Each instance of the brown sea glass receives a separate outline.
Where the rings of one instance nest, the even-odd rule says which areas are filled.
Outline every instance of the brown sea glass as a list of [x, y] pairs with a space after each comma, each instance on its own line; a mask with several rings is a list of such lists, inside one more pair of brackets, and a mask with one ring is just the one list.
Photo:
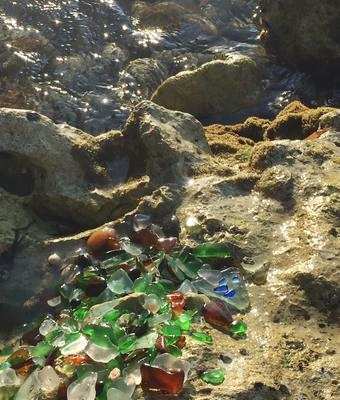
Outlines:
[[226, 303], [222, 300], [214, 299], [205, 304], [203, 311], [203, 315], [204, 319], [214, 327], [228, 334], [228, 328], [233, 320], [231, 313]]
[[154, 366], [147, 364], [143, 364], [141, 367], [141, 378], [142, 376], [141, 385], [143, 390], [157, 390], [165, 392], [171, 394], [177, 394], [181, 392], [183, 387], [184, 379], [185, 374], [183, 370], [179, 369], [165, 369], [158, 366]]
[[155, 245], [156, 248], [161, 251], [162, 250], [166, 252], [164, 253], [168, 253], [174, 248], [178, 245], [178, 241], [176, 237], [170, 237], [168, 238], [159, 238]]
[[29, 351], [25, 348], [20, 348], [11, 355], [7, 360], [7, 361], [16, 372], [19, 375], [26, 377], [31, 371], [34, 366], [34, 363], [30, 355]]
[[87, 246], [89, 253], [97, 257], [102, 255], [106, 252], [112, 250], [119, 249], [120, 247], [118, 240], [118, 236], [116, 230], [112, 228], [108, 228], [104, 229], [98, 230], [91, 234], [87, 241]]

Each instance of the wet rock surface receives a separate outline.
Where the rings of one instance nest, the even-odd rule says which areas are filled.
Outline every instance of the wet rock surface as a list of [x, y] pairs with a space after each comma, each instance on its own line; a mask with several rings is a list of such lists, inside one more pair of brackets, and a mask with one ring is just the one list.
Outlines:
[[[20, 200], [8, 215], [3, 234], [6, 251], [2, 252], [0, 313], [3, 319], [12, 310], [6, 325], [12, 326], [31, 318], [31, 312], [40, 310], [49, 296], [48, 289], [56, 279], [52, 267], [47, 265], [47, 256], [54, 251], [64, 256], [83, 246], [91, 231], [47, 241], [59, 234], [44, 220], [34, 217], [35, 223], [22, 232], [20, 240], [14, 247], [16, 229], [31, 221], [30, 197], [38, 190], [46, 190], [65, 179], [74, 194], [78, 186], [91, 192], [91, 186], [103, 177], [109, 181], [101, 185], [124, 186], [112, 178], [103, 160], [123, 141], [128, 155], [135, 158], [129, 166], [125, 179], [139, 180], [146, 175], [145, 192], [126, 193], [127, 198], [134, 197], [127, 211], [121, 205], [109, 226], [115, 226], [120, 236], [131, 235], [132, 216], [136, 213], [149, 214], [158, 223], [163, 224], [170, 235], [177, 235], [181, 227], [181, 243], [191, 245], [206, 241], [227, 243], [235, 264], [246, 275], [252, 310], [241, 317], [249, 328], [246, 340], [235, 340], [219, 331], [213, 331], [206, 321], [199, 325], [199, 330], [213, 335], [213, 346], [203, 346], [190, 339], [184, 351], [184, 358], [192, 363], [195, 372], [180, 397], [185, 398], [269, 399], [322, 398], [330, 400], [339, 396], [337, 360], [339, 313], [339, 184], [339, 134], [336, 117], [327, 119], [327, 129], [315, 140], [278, 140], [254, 142], [248, 138], [222, 131], [221, 135], [206, 128], [206, 139], [202, 125], [188, 114], [167, 110], [150, 102], [143, 102], [135, 110], [122, 133], [112, 132], [94, 139], [69, 127], [58, 127], [42, 116], [32, 113], [27, 122], [27, 112], [2, 110], [3, 121], [9, 118], [17, 122], [3, 126], [2, 133], [6, 139], [11, 126], [20, 127], [11, 135], [18, 140], [6, 142], [18, 159], [35, 159], [28, 171], [45, 167], [47, 183], [19, 194], [16, 186], [2, 181], [2, 202]], [[51, 156], [62, 157], [53, 152], [63, 151], [63, 159], [75, 169], [66, 177], [62, 165], [57, 172], [50, 159], [39, 165], [36, 158], [47, 159], [42, 149], [38, 150], [30, 138], [31, 147], [20, 144], [19, 135], [31, 135], [30, 124], [34, 124], [36, 138], [56, 145], [47, 149]], [[200, 378], [202, 372], [222, 368], [228, 378], [219, 386], [206, 385]], [[187, 301], [201, 309], [207, 301], [204, 295], [191, 295]], [[79, 160], [73, 158], [72, 146], [77, 146], [94, 157]], [[214, 151], [214, 135], [228, 143], [229, 137], [237, 142]], [[186, 228], [188, 216], [197, 218], [196, 228]], [[18, 183], [22, 181], [22, 168], [13, 171]], [[90, 180], [86, 180], [86, 168], [93, 172]], [[223, 165], [228, 174], [221, 174], [218, 165]], [[117, 204], [113, 194], [107, 204]], [[158, 164], [163, 160], [167, 161], [161, 170]], [[116, 194], [126, 206], [127, 199]], [[137, 398], [145, 398], [144, 394], [137, 392]], [[221, 357], [226, 351], [229, 358]], [[39, 129], [45, 136], [39, 136]]]
[[[321, 2], [317, 1], [303, 0], [297, 4], [293, 1], [284, 1], [278, 0], [274, 1], [262, 0], [259, 3], [261, 25], [263, 29], [262, 34], [263, 41], [268, 50], [278, 55], [282, 61], [286, 62], [299, 67], [304, 70], [310, 71], [321, 74], [331, 70], [336, 71], [340, 60], [340, 48], [338, 39], [340, 35], [339, 26], [339, 4], [331, 0]], [[321, 58], [323, 61], [321, 66], [320, 62]]]
[[256, 65], [250, 58], [238, 55], [232, 55], [224, 60], [213, 61], [205, 64], [196, 70], [188, 72], [182, 72], [167, 79], [156, 91], [151, 98], [153, 102], [171, 109], [182, 111], [190, 113], [198, 118], [206, 117], [213, 114], [222, 114], [227, 115], [232, 113], [255, 105], [260, 95], [261, 87], [259, 72]]

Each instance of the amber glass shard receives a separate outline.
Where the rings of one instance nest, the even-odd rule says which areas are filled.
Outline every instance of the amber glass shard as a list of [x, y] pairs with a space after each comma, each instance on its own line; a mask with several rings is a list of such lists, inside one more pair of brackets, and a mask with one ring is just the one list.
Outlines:
[[177, 394], [181, 392], [183, 387], [184, 379], [184, 371], [180, 369], [167, 369], [161, 368], [157, 366], [153, 366], [148, 364], [143, 364], [141, 367], [141, 378], [142, 376], [141, 385], [144, 390], [158, 390], [163, 391], [170, 394]]
[[228, 333], [229, 331], [228, 329], [233, 320], [233, 318], [227, 305], [224, 301], [218, 299], [214, 299], [205, 304], [203, 311], [203, 316], [206, 321], [216, 328], [217, 328], [224, 332]]

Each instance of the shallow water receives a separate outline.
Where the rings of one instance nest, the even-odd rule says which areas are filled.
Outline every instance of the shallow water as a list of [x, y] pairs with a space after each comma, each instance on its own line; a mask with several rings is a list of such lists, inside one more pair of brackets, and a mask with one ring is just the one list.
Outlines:
[[258, 31], [253, 21], [256, 0], [187, 0], [164, 2], [152, 0], [143, 1], [111, 0], [61, 0], [57, 1], [35, 0], [22, 0], [18, 1], [0, 0], [0, 106], [34, 109], [47, 115], [57, 122], [66, 122], [93, 134], [113, 129], [119, 129], [124, 123], [133, 105], [142, 99], [150, 97], [152, 93], [163, 80], [179, 71], [193, 68], [215, 58], [222, 58], [227, 52], [238, 52], [252, 57], [261, 63], [264, 74], [265, 97], [256, 108], [231, 115], [214, 116], [203, 123], [215, 121], [238, 122], [250, 115], [270, 117], [290, 101], [294, 99], [301, 99], [308, 105], [339, 105], [340, 89], [328, 82], [317, 82], [306, 75], [276, 64], [265, 55], [257, 40]]

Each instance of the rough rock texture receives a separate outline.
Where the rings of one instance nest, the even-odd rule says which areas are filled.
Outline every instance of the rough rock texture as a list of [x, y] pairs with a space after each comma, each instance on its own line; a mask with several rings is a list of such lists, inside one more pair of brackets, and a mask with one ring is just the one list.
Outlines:
[[263, 29], [261, 36], [265, 47], [272, 52], [278, 55], [281, 60], [290, 64], [295, 65], [304, 70], [321, 73], [325, 73], [329, 70], [337, 71], [340, 60], [340, 5], [338, 1], [330, 0], [325, 0], [321, 2], [317, 0], [301, 0], [297, 2], [294, 0], [260, 0], [259, 3], [261, 14], [260, 22]]
[[[212, 328], [203, 321], [193, 328], [213, 335], [213, 346], [204, 345], [188, 338], [182, 356], [193, 364], [193, 373], [180, 396], [184, 400], [196, 399], [251, 400], [282, 400], [286, 399], [331, 400], [339, 398], [339, 349], [340, 293], [339, 289], [340, 185], [339, 177], [340, 155], [340, 133], [336, 128], [336, 119], [331, 120], [327, 129], [315, 140], [276, 140], [249, 144], [248, 140], [234, 153], [226, 152], [211, 156], [200, 124], [189, 115], [164, 109], [144, 101], [131, 116], [122, 135], [113, 132], [102, 136], [97, 142], [103, 153], [108, 154], [118, 148], [114, 137], [118, 136], [131, 151], [130, 157], [135, 156], [127, 175], [137, 177], [149, 172], [154, 192], [140, 198], [137, 207], [117, 221], [111, 221], [119, 231], [125, 234], [123, 220], [128, 224], [135, 212], [150, 213], [156, 222], [165, 226], [169, 235], [175, 234], [189, 216], [196, 216], [202, 223], [202, 233], [190, 237], [184, 229], [181, 233], [182, 244], [192, 245], [205, 240], [225, 242], [230, 247], [234, 264], [239, 266], [247, 276], [252, 308], [250, 312], [242, 316], [249, 328], [247, 340], [236, 340]], [[46, 266], [47, 251], [58, 252], [63, 256], [84, 244], [87, 232], [37, 245], [29, 236], [22, 240], [13, 262], [1, 262], [0, 319], [10, 325], [29, 317], [28, 310], [38, 300], [29, 296], [41, 290], [38, 306], [42, 308], [48, 295], [43, 289], [54, 284], [55, 277], [51, 268]], [[226, 380], [221, 386], [208, 385], [200, 380], [200, 375], [205, 369], [225, 368]], [[180, 173], [179, 165], [185, 173], [196, 165], [200, 166], [202, 173], [197, 173], [186, 181]], [[201, 308], [205, 297], [192, 295], [189, 302]], [[217, 161], [225, 164], [229, 175], [218, 174]], [[135, 398], [142, 400], [155, 396], [138, 391]], [[164, 158], [167, 162], [161, 170], [158, 164]], [[190, 151], [192, 166], [186, 163]], [[8, 198], [16, 195], [5, 193], [3, 188], [2, 192]], [[177, 218], [168, 220], [174, 212]], [[197, 137], [197, 144], [189, 143]], [[174, 160], [179, 166], [171, 166]]]
[[250, 139], [256, 142], [263, 140], [263, 136], [266, 129], [270, 125], [270, 120], [256, 117], [249, 117], [242, 123], [237, 124], [233, 125], [226, 125], [214, 124], [206, 127], [206, 132], [213, 133], [213, 134], [222, 135], [226, 133], [230, 133], [239, 135]]
[[245, 122], [233, 125], [222, 125], [216, 124], [205, 127], [205, 131], [208, 137], [219, 136], [221, 138], [214, 138], [220, 142], [226, 141], [226, 147], [233, 136], [248, 138], [255, 142], [263, 140], [284, 139], [306, 139], [311, 135], [325, 128], [332, 127], [339, 129], [339, 110], [329, 107], [319, 107], [315, 109], [306, 107], [300, 101], [293, 101], [282, 110], [272, 121], [255, 117], [248, 118]]
[[150, 176], [151, 181], [155, 183], [168, 182], [168, 183], [179, 182], [184, 182], [192, 172], [193, 164], [201, 162], [211, 153], [205, 137], [202, 125], [191, 115], [176, 111], [172, 111], [156, 105], [149, 101], [143, 101], [134, 109], [129, 118], [123, 131], [123, 135], [126, 140], [132, 162], [136, 164], [131, 167], [135, 168], [139, 168], [144, 165], [146, 173]]
[[303, 139], [313, 132], [317, 131], [321, 120], [319, 119], [324, 115], [336, 109], [328, 107], [320, 107], [315, 109], [309, 108], [297, 101], [294, 101], [282, 110], [266, 129], [264, 133], [264, 138], [271, 139]]
[[[137, 198], [144, 192], [146, 183], [140, 180], [136, 182], [130, 182], [125, 185], [116, 186], [124, 181], [127, 175], [127, 166], [118, 164], [121, 168], [119, 174], [113, 175], [109, 168], [117, 161], [117, 154], [110, 154], [107, 159], [102, 158], [102, 150], [99, 145], [100, 140], [67, 125], [56, 125], [49, 119], [41, 115], [30, 111], [22, 110], [0, 109], [0, 160], [2, 167], [2, 172], [0, 176], [0, 183], [8, 192], [18, 196], [25, 196], [28, 200], [28, 205], [39, 215], [85, 227], [94, 226], [104, 222], [114, 214], [116, 208], [122, 207], [128, 209], [126, 204], [133, 202], [133, 195], [128, 199], [127, 193], [138, 192]], [[117, 142], [116, 146], [118, 149], [120, 138], [113, 132], [111, 140]], [[121, 200], [123, 196], [125, 203]]]
[[158, 60], [154, 60], [150, 58], [140, 58], [132, 61], [128, 64], [123, 73], [123, 80], [127, 80], [124, 74], [128, 74], [132, 79], [136, 88], [141, 94], [143, 99], [151, 97], [152, 94], [162, 82], [167, 78], [169, 73], [165, 64]]
[[[248, 275], [250, 280], [262, 286], [249, 285], [252, 305], [252, 311], [242, 317], [249, 327], [248, 339], [237, 341], [213, 331], [214, 343], [212, 347], [203, 347], [192, 342], [185, 353], [198, 372], [221, 365], [228, 377], [222, 385], [208, 388], [197, 379], [192, 381], [194, 389], [182, 397], [188, 399], [189, 393], [197, 398], [235, 399], [331, 399], [339, 397], [339, 357], [337, 348], [339, 344], [338, 328], [340, 311], [339, 268], [340, 257], [339, 244], [340, 182], [338, 176], [339, 172], [340, 148], [337, 144], [340, 133], [327, 132], [315, 141], [282, 140], [255, 144], [246, 165], [237, 163], [235, 158], [228, 160], [233, 163], [234, 175], [226, 178], [213, 176], [197, 177], [191, 184], [177, 214], [181, 222], [192, 214], [204, 223], [202, 237], [190, 238], [183, 232], [183, 239], [190, 243], [202, 240], [223, 241], [229, 244], [233, 256]], [[228, 363], [221, 363], [220, 359], [222, 354], [228, 354]], [[212, 333], [204, 324], [198, 328]], [[211, 229], [211, 221], [215, 221], [216, 229]]]
[[247, 107], [253, 106], [259, 98], [260, 90], [260, 77], [255, 62], [245, 56], [234, 54], [226, 58], [226, 60], [219, 60], [208, 62], [196, 70], [180, 73], [167, 79], [156, 91], [152, 97], [152, 101], [165, 107], [176, 110], [187, 112], [198, 118], [213, 114], [223, 113], [225, 115]]
[[190, 24], [191, 29], [202, 35], [204, 34], [214, 36], [217, 32], [214, 24], [199, 13], [198, 3], [192, 0], [181, 1], [161, 1], [156, 3], [152, 2], [142, 1], [134, 2], [132, 9], [132, 14], [139, 22], [140, 26], [147, 28], [156, 28], [166, 30], [176, 29], [181, 28], [186, 25]]
[[173, 236], [178, 233], [178, 226], [171, 221], [171, 217], [180, 203], [183, 192], [183, 185], [198, 166], [210, 156], [210, 149], [207, 143], [202, 125], [190, 115], [165, 109], [150, 102], [142, 102], [132, 113], [123, 133], [113, 131], [94, 137], [66, 125], [57, 125], [45, 117], [32, 111], [0, 109], [0, 284], [0, 317], [7, 312], [6, 304], [16, 310], [16, 319], [8, 321], [8, 325], [30, 315], [21, 305], [25, 302], [30, 305], [41, 300], [32, 298], [51, 285], [54, 276], [48, 268], [41, 270], [41, 266], [46, 264], [50, 243], [65, 255], [69, 251], [83, 245], [84, 237], [88, 236], [89, 232], [50, 242], [53, 238], [96, 226], [122, 217], [133, 210], [150, 213], [160, 224], [168, 217], [168, 232]]

